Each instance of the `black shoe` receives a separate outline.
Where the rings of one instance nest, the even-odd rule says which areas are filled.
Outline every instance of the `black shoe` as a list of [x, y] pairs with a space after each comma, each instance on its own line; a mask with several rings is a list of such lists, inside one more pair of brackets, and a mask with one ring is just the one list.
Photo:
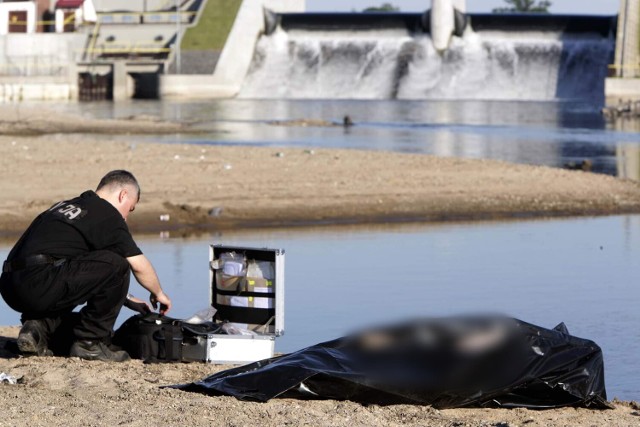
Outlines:
[[125, 351], [113, 351], [104, 343], [98, 340], [78, 340], [71, 346], [70, 353], [70, 357], [78, 357], [82, 359], [119, 362], [130, 360], [129, 354]]
[[53, 352], [48, 348], [46, 326], [41, 320], [27, 320], [24, 323], [19, 333], [17, 341], [17, 345], [22, 354], [27, 355], [49, 356], [53, 356]]

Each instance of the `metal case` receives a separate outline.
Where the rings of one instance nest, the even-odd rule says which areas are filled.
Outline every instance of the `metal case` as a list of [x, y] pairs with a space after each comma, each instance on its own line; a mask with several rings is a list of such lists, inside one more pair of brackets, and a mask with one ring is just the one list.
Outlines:
[[[256, 324], [261, 324], [267, 318], [271, 319], [264, 326], [256, 326], [256, 335], [241, 335], [211, 334], [206, 337], [206, 343], [203, 336], [197, 347], [204, 348], [206, 362], [218, 364], [231, 364], [248, 363], [274, 356], [275, 338], [284, 334], [284, 298], [285, 294], [284, 271], [284, 250], [278, 249], [240, 247], [220, 245], [210, 245], [209, 256], [209, 264], [210, 274], [209, 278], [210, 300], [211, 305], [218, 310], [215, 319], [220, 322], [228, 321], [237, 322], [243, 318], [248, 321], [242, 323], [252, 324], [252, 320], [261, 320]], [[223, 291], [216, 285], [216, 272], [220, 273], [219, 267], [216, 263], [224, 253], [242, 254], [247, 260], [273, 263], [274, 277], [272, 283], [266, 279], [267, 286], [273, 286], [273, 292], [264, 295], [271, 300], [266, 308], [246, 307], [236, 308], [220, 303], [220, 297]], [[256, 300], [261, 299], [262, 295], [254, 292], [246, 292], [242, 295], [253, 295]], [[247, 284], [252, 282], [251, 278], [247, 277]], [[192, 360], [197, 359], [197, 354], [193, 354]], [[253, 300], [251, 296], [247, 299]]]

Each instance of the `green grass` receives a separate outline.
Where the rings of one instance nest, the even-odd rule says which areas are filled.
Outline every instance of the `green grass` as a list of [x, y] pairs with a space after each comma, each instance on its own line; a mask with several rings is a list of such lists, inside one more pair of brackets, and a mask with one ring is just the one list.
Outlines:
[[186, 32], [181, 43], [181, 49], [186, 50], [222, 50], [235, 19], [242, 0], [208, 0], [203, 11], [197, 26], [189, 28]]

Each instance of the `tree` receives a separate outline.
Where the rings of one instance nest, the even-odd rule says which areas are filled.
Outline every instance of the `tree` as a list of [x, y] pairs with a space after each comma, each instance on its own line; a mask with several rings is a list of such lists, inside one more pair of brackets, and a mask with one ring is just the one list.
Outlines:
[[399, 7], [393, 6], [392, 4], [388, 3], [383, 3], [381, 6], [377, 7], [369, 7], [363, 10], [363, 12], [392, 12], [399, 11]]
[[549, 13], [548, 9], [551, 5], [551, 1], [547, 0], [505, 0], [503, 1], [512, 7], [497, 8], [493, 9], [494, 14], [495, 13], [515, 12], [520, 13]]

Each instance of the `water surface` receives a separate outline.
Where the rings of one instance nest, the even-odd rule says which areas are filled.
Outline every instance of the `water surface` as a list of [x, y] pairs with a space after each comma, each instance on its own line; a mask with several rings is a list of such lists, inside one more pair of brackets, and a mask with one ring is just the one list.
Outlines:
[[[640, 180], [640, 137], [638, 124], [632, 121], [605, 122], [600, 112], [600, 105], [582, 101], [549, 101], [545, 102], [464, 100], [442, 101], [381, 100], [377, 101], [333, 100], [266, 100], [234, 99], [196, 102], [136, 101], [121, 103], [60, 104], [58, 108], [92, 117], [107, 118], [125, 118], [138, 115], [149, 115], [168, 120], [181, 120], [194, 123], [201, 134], [177, 134], [157, 136], [90, 136], [89, 139], [120, 139], [128, 142], [145, 141], [172, 143], [193, 143], [209, 145], [228, 145], [364, 149], [426, 154], [449, 157], [482, 158], [502, 160], [517, 163], [562, 167], [588, 159], [592, 162], [594, 172]], [[272, 121], [309, 119], [340, 123], [346, 114], [357, 124], [351, 127], [277, 126]]]
[[[198, 238], [138, 238], [140, 246], [157, 268], [167, 293], [173, 298], [175, 308], [172, 315], [186, 318], [208, 302], [208, 244], [213, 243], [246, 246], [284, 248], [286, 252], [286, 294], [285, 335], [277, 340], [276, 351], [288, 352], [341, 336], [357, 328], [419, 316], [441, 316], [490, 312], [504, 314], [550, 328], [564, 321], [572, 334], [593, 340], [604, 349], [608, 396], [634, 400], [640, 396], [639, 359], [640, 291], [637, 283], [640, 273], [640, 216], [615, 216], [611, 217], [554, 220], [466, 223], [435, 225], [373, 226], [261, 231], [205, 236]], [[16, 324], [19, 316], [1, 304], [0, 324]], [[131, 288], [134, 295], [143, 296], [147, 293], [135, 283]], [[5, 257], [9, 247], [0, 248], [0, 259]], [[119, 322], [131, 314], [123, 310]]]

